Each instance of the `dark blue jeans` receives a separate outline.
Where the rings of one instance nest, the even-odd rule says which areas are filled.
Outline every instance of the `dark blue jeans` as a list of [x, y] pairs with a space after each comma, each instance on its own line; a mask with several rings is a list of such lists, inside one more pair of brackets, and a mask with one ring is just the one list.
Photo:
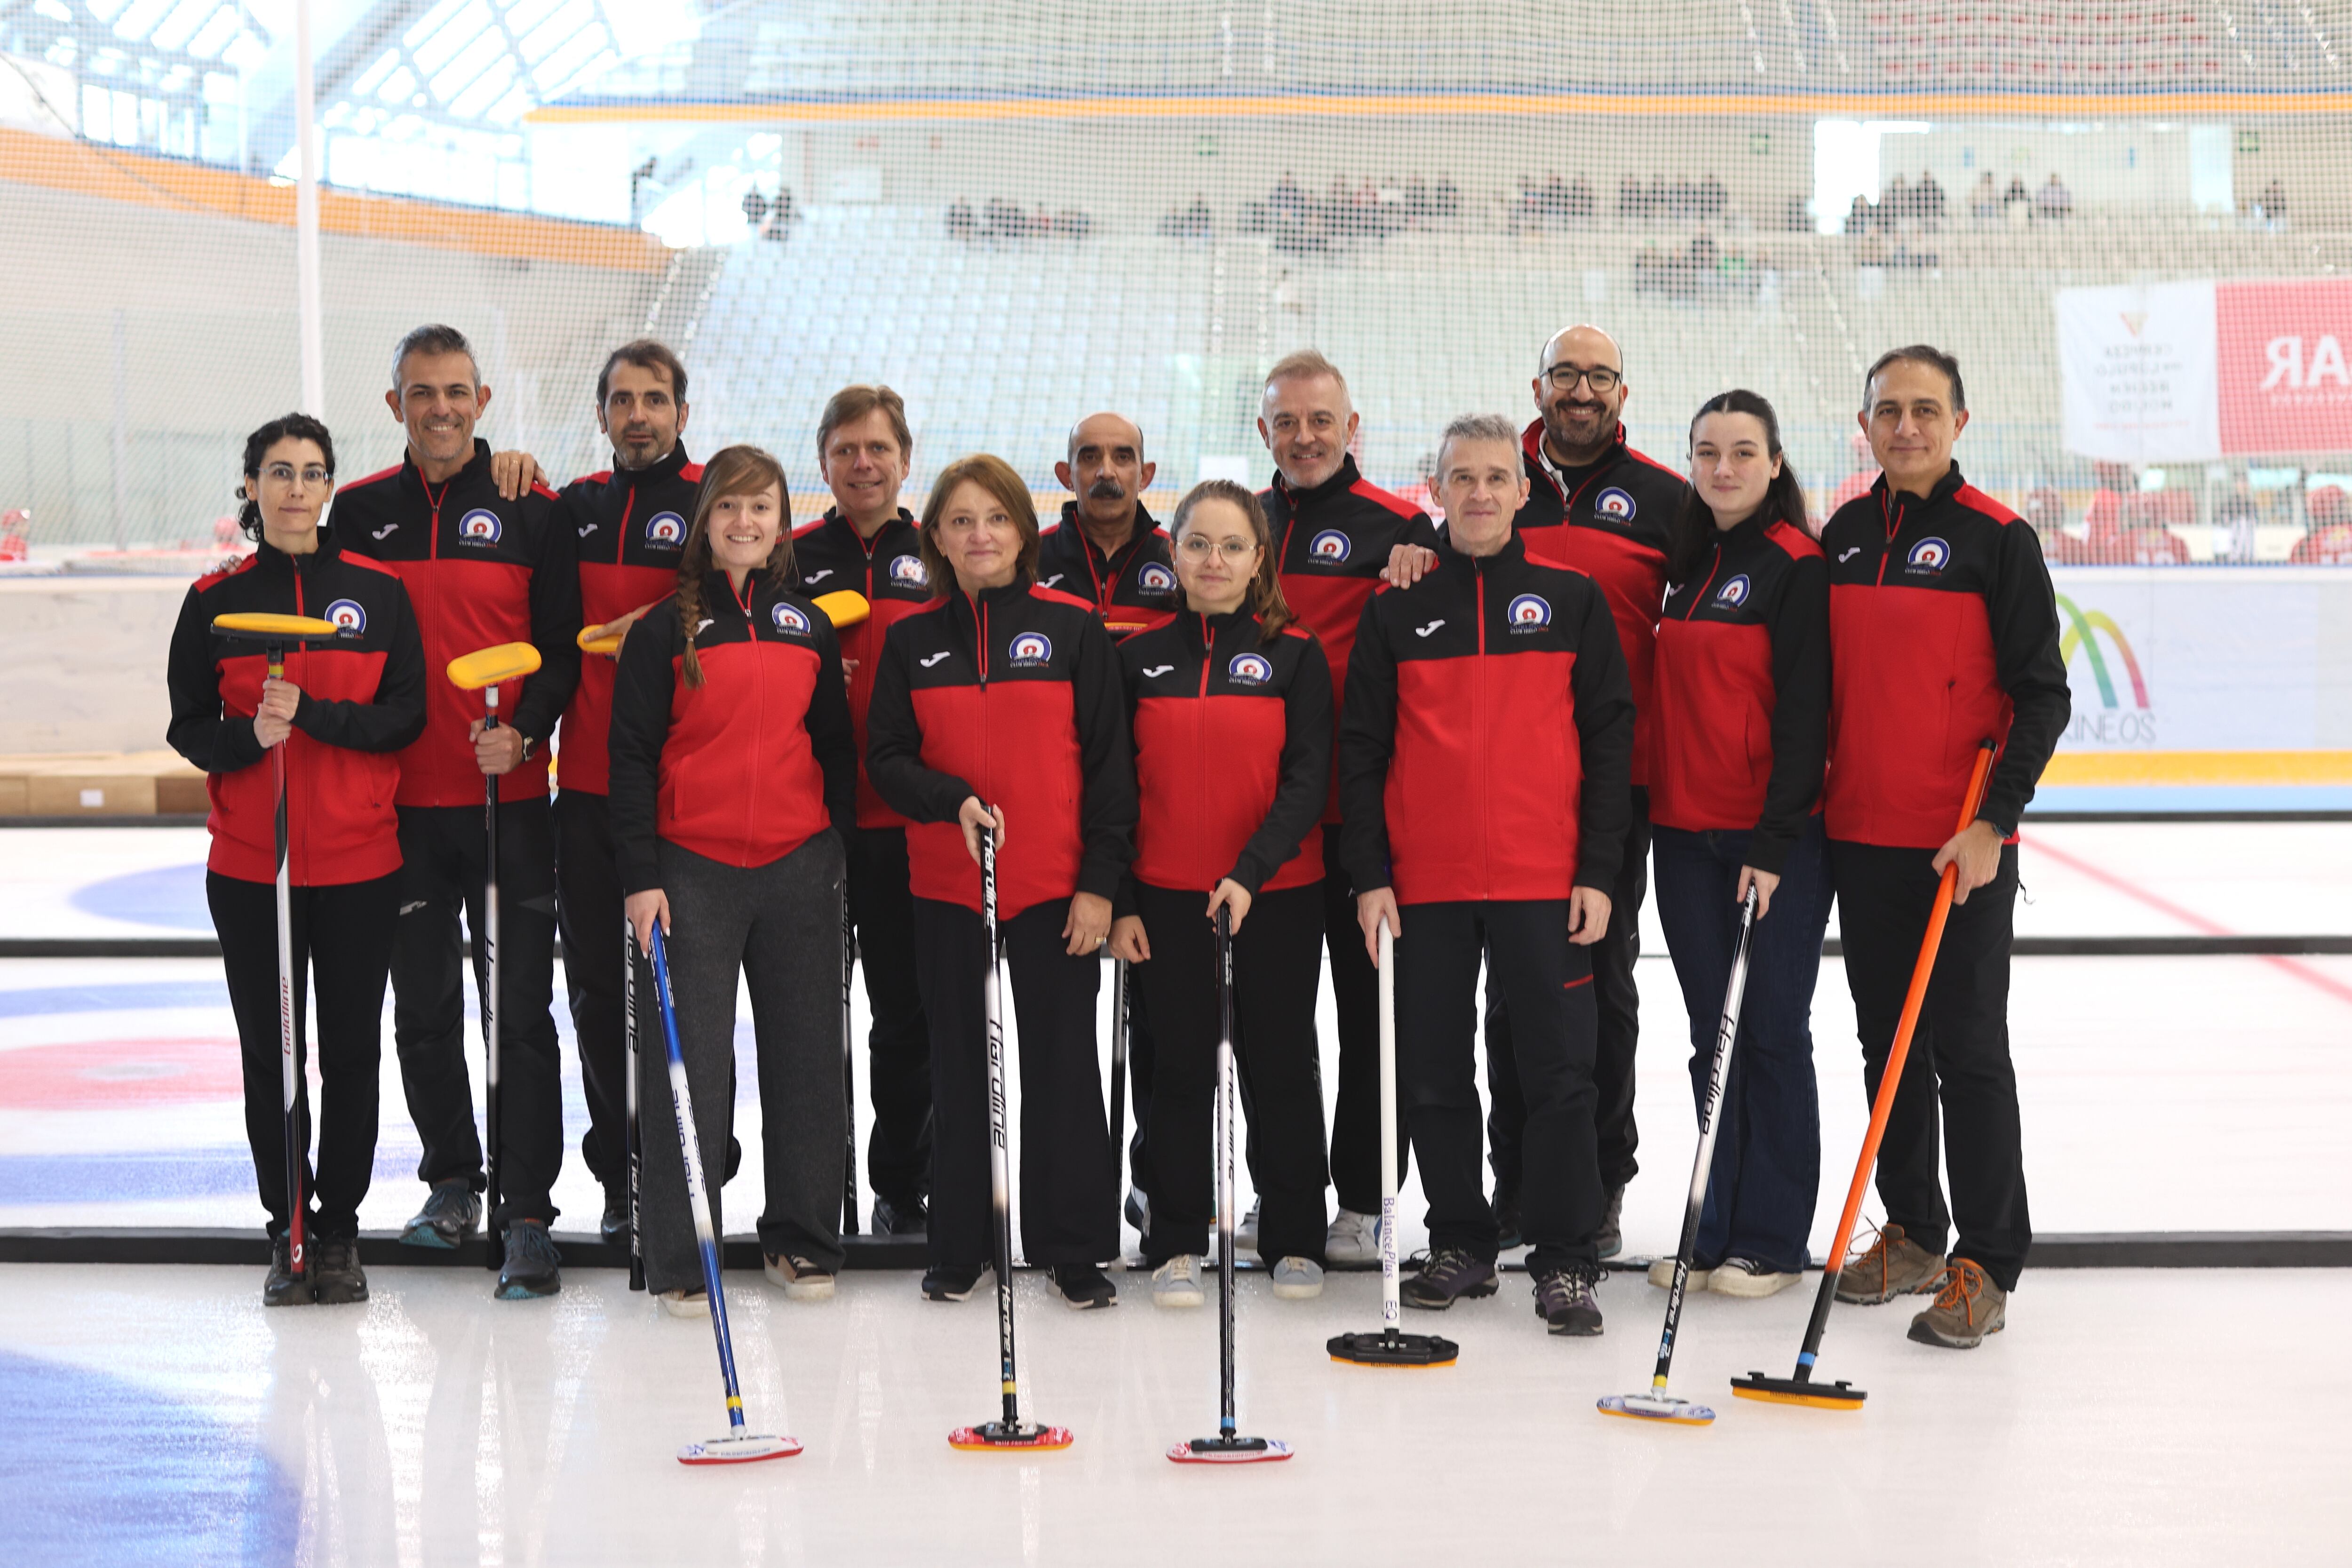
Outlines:
[[[1757, 922], [1750, 942], [1748, 976], [1694, 1261], [1696, 1268], [1713, 1268], [1732, 1256], [1749, 1258], [1782, 1272], [1803, 1269], [1819, 1181], [1820, 1121], [1809, 1020], [1832, 894], [1824, 834], [1816, 816], [1790, 851], [1767, 915]], [[1740, 909], [1734, 897], [1750, 835], [1743, 831], [1685, 831], [1660, 826], [1653, 830], [1658, 910], [1688, 1014], [1694, 1095], [1703, 1104], [1738, 931]]]

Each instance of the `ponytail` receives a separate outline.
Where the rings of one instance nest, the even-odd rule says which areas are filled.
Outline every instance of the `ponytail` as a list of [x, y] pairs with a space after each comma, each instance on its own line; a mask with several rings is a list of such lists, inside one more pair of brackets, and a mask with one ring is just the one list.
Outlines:
[[[336, 464], [331, 437], [326, 426], [314, 417], [299, 412], [287, 414], [267, 423], [251, 432], [246, 439], [242, 465], [243, 476], [257, 489], [262, 464], [269, 449], [283, 439], [309, 440], [320, 447], [331, 484]], [[245, 536], [257, 543], [263, 539], [263, 517], [257, 499], [239, 489], [237, 522]]]

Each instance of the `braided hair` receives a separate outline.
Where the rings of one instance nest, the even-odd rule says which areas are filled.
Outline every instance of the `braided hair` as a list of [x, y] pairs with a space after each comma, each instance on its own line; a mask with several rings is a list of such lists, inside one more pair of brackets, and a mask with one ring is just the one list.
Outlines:
[[793, 566], [789, 488], [783, 468], [772, 455], [755, 446], [737, 445], [722, 448], [705, 463], [691, 524], [681, 556], [674, 598], [679, 611], [686, 684], [698, 689], [706, 683], [694, 639], [703, 619], [703, 583], [714, 567], [709, 535], [709, 521], [717, 502], [725, 498], [758, 495], [772, 487], [778, 490], [782, 524], [776, 544], [759, 571], [772, 585], [792, 581]]
[[[289, 439], [307, 440], [320, 447], [331, 485], [336, 463], [331, 437], [324, 424], [310, 416], [295, 411], [273, 419], [251, 432], [246, 440], [241, 471], [253, 489], [257, 489], [262, 466], [270, 448], [281, 441]], [[240, 500], [237, 520], [244, 535], [257, 543], [263, 539], [263, 519], [257, 500], [241, 489], [236, 493]]]

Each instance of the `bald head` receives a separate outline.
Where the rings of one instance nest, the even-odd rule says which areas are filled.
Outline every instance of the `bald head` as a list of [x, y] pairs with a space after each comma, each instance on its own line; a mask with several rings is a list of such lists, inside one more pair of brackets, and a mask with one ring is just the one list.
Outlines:
[[1074, 495], [1079, 524], [1098, 547], [1109, 552], [1124, 545], [1134, 526], [1139, 498], [1150, 487], [1157, 468], [1144, 459], [1144, 441], [1139, 425], [1117, 413], [1100, 412], [1083, 417], [1069, 431], [1066, 459], [1055, 465], [1056, 479]]
[[1537, 372], [1539, 375], [1565, 358], [1585, 366], [1601, 364], [1623, 374], [1623, 357], [1618, 341], [1604, 329], [1587, 323], [1580, 323], [1559, 331], [1544, 342]]
[[1613, 335], [1596, 326], [1580, 323], [1555, 333], [1545, 343], [1532, 387], [1536, 405], [1544, 424], [1544, 446], [1554, 462], [1570, 468], [1599, 461], [1613, 445], [1627, 390], [1622, 353]]
[[1108, 450], [1122, 447], [1130, 449], [1136, 461], [1140, 463], [1143, 453], [1143, 437], [1139, 426], [1125, 416], [1105, 410], [1087, 416], [1073, 426], [1068, 436], [1066, 458], [1071, 463], [1078, 462], [1084, 450], [1090, 447]]

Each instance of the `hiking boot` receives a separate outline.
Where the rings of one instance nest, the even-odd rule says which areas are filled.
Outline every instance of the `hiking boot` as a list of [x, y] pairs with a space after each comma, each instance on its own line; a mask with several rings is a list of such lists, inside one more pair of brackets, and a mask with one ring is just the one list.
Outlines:
[[398, 1240], [404, 1245], [439, 1249], [454, 1249], [481, 1224], [482, 1202], [467, 1177], [435, 1184], [423, 1208], [409, 1220]]
[[927, 1209], [919, 1198], [905, 1203], [877, 1197], [872, 1211], [872, 1232], [878, 1237], [920, 1237], [927, 1235], [928, 1218]]
[[629, 1242], [629, 1218], [625, 1197], [617, 1202], [608, 1197], [600, 1216], [599, 1236], [604, 1245], [625, 1251]]
[[1199, 1308], [1204, 1304], [1205, 1298], [1201, 1280], [1202, 1260], [1194, 1255], [1180, 1254], [1171, 1258], [1154, 1270], [1152, 1276], [1152, 1296], [1155, 1306], [1164, 1308]]
[[[270, 1265], [265, 1279], [263, 1297], [265, 1307], [310, 1303], [314, 1299], [314, 1286], [310, 1276], [298, 1280], [292, 1274], [290, 1238], [282, 1235], [272, 1239]], [[305, 1260], [312, 1269], [316, 1264]]]
[[1235, 1243], [1236, 1250], [1257, 1251], [1261, 1203], [1255, 1199], [1244, 1215], [1238, 1224], [1235, 1232]]
[[[1662, 1289], [1671, 1289], [1676, 1259], [1670, 1257], [1655, 1259], [1648, 1269], [1646, 1277], [1649, 1284]], [[1685, 1294], [1703, 1292], [1709, 1289], [1712, 1270], [1694, 1264], [1685, 1275]]]
[[1594, 1234], [1596, 1257], [1605, 1259], [1618, 1255], [1622, 1250], [1622, 1209], [1626, 1187], [1620, 1185], [1609, 1189], [1604, 1215]]
[[1446, 1310], [1458, 1299], [1493, 1296], [1498, 1288], [1495, 1264], [1455, 1247], [1434, 1247], [1431, 1251], [1418, 1274], [1401, 1287], [1401, 1300], [1405, 1306], [1434, 1310]]
[[551, 1296], [561, 1290], [560, 1255], [550, 1236], [548, 1225], [545, 1221], [519, 1219], [509, 1222], [505, 1234], [504, 1258], [496, 1291], [497, 1299], [510, 1300]]
[[1537, 1314], [1544, 1320], [1551, 1335], [1591, 1338], [1603, 1333], [1603, 1318], [1597, 1300], [1597, 1286], [1601, 1273], [1597, 1264], [1571, 1264], [1562, 1268], [1541, 1270], [1532, 1282]]
[[368, 1283], [358, 1258], [356, 1239], [321, 1240], [312, 1247], [308, 1268], [317, 1300], [323, 1304], [342, 1304], [367, 1301], [369, 1295]]
[[689, 1290], [671, 1290], [660, 1292], [658, 1297], [663, 1311], [668, 1316], [684, 1319], [705, 1320], [709, 1317], [709, 1302], [706, 1290], [698, 1288]]
[[1328, 1228], [1325, 1252], [1327, 1264], [1337, 1267], [1376, 1265], [1380, 1259], [1379, 1220], [1373, 1215], [1342, 1208]]
[[1511, 1249], [1523, 1245], [1521, 1209], [1516, 1197], [1506, 1198], [1498, 1194], [1492, 1205], [1492, 1210], [1497, 1228], [1497, 1247], [1502, 1250]]
[[2006, 1292], [1971, 1260], [1956, 1257], [1940, 1276], [1934, 1304], [1913, 1318], [1907, 1338], [1921, 1343], [1958, 1349], [1976, 1348], [1987, 1335], [2001, 1331], [2005, 1326]]
[[1324, 1273], [1322, 1267], [1311, 1259], [1292, 1255], [1279, 1259], [1272, 1268], [1272, 1292], [1279, 1300], [1307, 1300], [1318, 1297], [1323, 1291]]
[[969, 1299], [977, 1290], [981, 1278], [989, 1272], [989, 1265], [976, 1265], [967, 1268], [951, 1266], [938, 1266], [928, 1268], [921, 1281], [921, 1289], [926, 1299], [935, 1301], [960, 1302]]
[[1114, 1284], [1100, 1268], [1091, 1264], [1055, 1265], [1050, 1270], [1052, 1280], [1067, 1306], [1076, 1311], [1113, 1307], [1118, 1303]]
[[802, 1256], [767, 1254], [763, 1253], [763, 1273], [769, 1282], [782, 1289], [788, 1299], [798, 1300], [824, 1300], [833, 1299], [835, 1289], [835, 1275]]
[[1853, 1304], [1879, 1304], [1900, 1295], [1915, 1293], [1935, 1287], [1944, 1268], [1944, 1259], [1909, 1239], [1900, 1224], [1889, 1224], [1879, 1230], [1867, 1249], [1845, 1260], [1835, 1293], [1839, 1301]]
[[1713, 1293], [1738, 1298], [1756, 1299], [1769, 1297], [1801, 1282], [1801, 1273], [1779, 1270], [1757, 1259], [1734, 1256], [1711, 1271], [1706, 1288]]

